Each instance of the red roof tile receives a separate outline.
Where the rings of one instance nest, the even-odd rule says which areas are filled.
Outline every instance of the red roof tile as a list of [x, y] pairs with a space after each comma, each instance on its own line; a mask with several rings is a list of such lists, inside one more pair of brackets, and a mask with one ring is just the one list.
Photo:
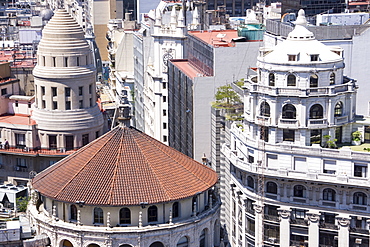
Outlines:
[[189, 197], [206, 190], [213, 186], [217, 181], [217, 175], [213, 170], [166, 145], [133, 128], [117, 127], [98, 139], [38, 174], [32, 181], [34, 188], [47, 197], [60, 201], [70, 202], [83, 201], [88, 205], [111, 205], [115, 206], [132, 205], [139, 205], [142, 201], [151, 204], [176, 200]]

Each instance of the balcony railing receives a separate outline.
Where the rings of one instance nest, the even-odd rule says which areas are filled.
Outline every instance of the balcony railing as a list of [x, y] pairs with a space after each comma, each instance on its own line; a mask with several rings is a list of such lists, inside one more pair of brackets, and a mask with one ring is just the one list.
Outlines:
[[321, 126], [322, 127], [327, 125], [327, 119], [309, 119], [308, 122], [308, 127], [317, 127]]
[[369, 230], [368, 229], [356, 228], [352, 228], [352, 227], [348, 230], [352, 233], [355, 233], [368, 235], [369, 234]]
[[278, 222], [279, 222], [279, 216], [271, 215], [264, 214], [264, 219], [269, 221]]
[[340, 124], [347, 123], [348, 121], [348, 116], [341, 116], [339, 117], [335, 117], [335, 124]]
[[280, 127], [298, 127], [298, 120], [296, 119], [279, 119], [279, 125], [283, 125]]
[[319, 224], [319, 228], [326, 229], [334, 230], [338, 230], [338, 226], [336, 225], [335, 224], [322, 222], [322, 223]]

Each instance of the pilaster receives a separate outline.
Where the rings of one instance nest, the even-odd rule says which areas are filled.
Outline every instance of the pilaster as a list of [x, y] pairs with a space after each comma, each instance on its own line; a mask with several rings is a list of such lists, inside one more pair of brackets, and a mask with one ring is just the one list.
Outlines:
[[290, 245], [290, 217], [291, 209], [288, 207], [282, 207], [278, 209], [278, 212], [280, 220], [280, 247], [289, 247]]
[[338, 234], [338, 247], [345, 247], [349, 246], [349, 233], [350, 219], [349, 215], [339, 215], [335, 217], [338, 223], [338, 229], [339, 227]]
[[308, 228], [308, 232], [309, 238], [308, 247], [315, 247], [319, 246], [319, 226], [320, 212], [315, 210], [316, 211], [313, 210], [306, 213], [308, 219], [308, 223], [309, 227]]

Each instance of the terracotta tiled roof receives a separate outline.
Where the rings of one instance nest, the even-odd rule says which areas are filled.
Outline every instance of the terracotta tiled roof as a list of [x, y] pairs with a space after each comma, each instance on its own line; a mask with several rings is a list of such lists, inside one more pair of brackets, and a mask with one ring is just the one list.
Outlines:
[[217, 175], [213, 170], [166, 145], [133, 128], [121, 127], [116, 128], [81, 149], [38, 174], [32, 181], [33, 185], [42, 195], [60, 201], [70, 202], [83, 201], [88, 205], [139, 205], [142, 201], [151, 204], [176, 200], [192, 196], [213, 186], [217, 181]]

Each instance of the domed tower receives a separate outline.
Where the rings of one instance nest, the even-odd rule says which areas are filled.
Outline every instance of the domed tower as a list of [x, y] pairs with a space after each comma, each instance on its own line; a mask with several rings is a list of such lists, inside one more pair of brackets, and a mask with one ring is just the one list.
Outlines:
[[32, 117], [37, 122], [38, 126], [41, 148], [49, 148], [72, 149], [83, 146], [97, 137], [102, 134], [103, 124], [103, 117], [96, 102], [95, 70], [92, 52], [87, 41], [84, 37], [84, 33], [82, 29], [72, 17], [63, 9], [59, 9], [43, 30], [43, 36], [38, 47], [37, 57], [38, 62], [33, 72], [36, 92], [35, 99], [35, 106]]
[[334, 138], [339, 142], [348, 140], [342, 140], [347, 124], [352, 122], [355, 115], [355, 83], [343, 75], [344, 64], [343, 59], [343, 50], [339, 48], [326, 46], [315, 39], [313, 34], [306, 27], [306, 20], [302, 9], [297, 19], [295, 28], [288, 36], [287, 40], [272, 48], [261, 48], [257, 64], [258, 70], [257, 83], [251, 83], [251, 90], [246, 101], [246, 120], [252, 124], [257, 132], [264, 132], [262, 138], [271, 143], [286, 143], [300, 145], [324, 144], [324, 136]]

